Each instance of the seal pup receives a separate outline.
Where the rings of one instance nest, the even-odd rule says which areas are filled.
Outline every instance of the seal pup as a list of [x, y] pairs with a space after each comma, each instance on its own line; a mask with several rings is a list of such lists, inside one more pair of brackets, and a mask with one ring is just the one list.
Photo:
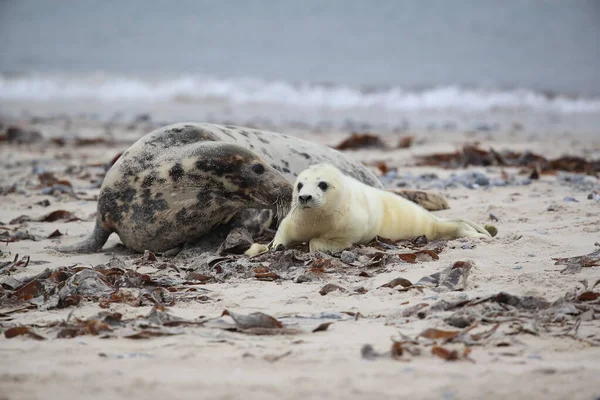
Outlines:
[[[395, 194], [369, 186], [343, 173], [332, 164], [316, 164], [299, 174], [294, 187], [291, 211], [281, 222], [270, 248], [275, 249], [281, 245], [286, 246], [295, 242], [309, 242], [309, 251], [337, 252], [356, 244], [366, 244], [378, 235], [393, 240], [412, 239], [418, 236], [424, 235], [431, 240], [465, 237], [490, 238], [490, 233], [476, 223], [461, 219], [441, 219], [415, 203]], [[246, 253], [250, 255], [257, 252], [259, 246], [255, 246]]]
[[328, 162], [367, 185], [383, 188], [378, 178], [362, 164], [347, 157], [338, 151], [328, 147], [283, 134], [241, 127], [200, 123], [178, 123], [156, 129], [141, 138], [125, 151], [106, 174], [99, 193], [96, 222], [93, 232], [83, 242], [55, 249], [64, 252], [88, 253], [100, 250], [113, 232], [117, 233], [125, 246], [136, 251], [166, 252], [195, 241], [223, 224], [236, 222], [240, 226], [271, 226], [285, 215], [291, 202], [292, 185], [299, 173], [314, 162]]

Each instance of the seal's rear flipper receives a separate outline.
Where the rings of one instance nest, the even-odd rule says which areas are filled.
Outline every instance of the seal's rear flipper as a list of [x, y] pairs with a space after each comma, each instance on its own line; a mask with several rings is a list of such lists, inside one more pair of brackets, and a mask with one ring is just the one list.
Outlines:
[[103, 228], [96, 222], [93, 232], [84, 240], [73, 245], [67, 246], [56, 247], [55, 250], [66, 253], [92, 253], [97, 251], [101, 249], [108, 239], [112, 232], [108, 231]]
[[391, 188], [386, 190], [388, 191], [405, 198], [415, 203], [429, 211], [435, 211], [449, 209], [450, 207], [446, 198], [439, 193], [424, 190], [410, 189]]
[[490, 232], [483, 227], [471, 221], [463, 219], [439, 219], [437, 226], [437, 230], [439, 238], [452, 239], [464, 237], [487, 238], [491, 238], [492, 236]]

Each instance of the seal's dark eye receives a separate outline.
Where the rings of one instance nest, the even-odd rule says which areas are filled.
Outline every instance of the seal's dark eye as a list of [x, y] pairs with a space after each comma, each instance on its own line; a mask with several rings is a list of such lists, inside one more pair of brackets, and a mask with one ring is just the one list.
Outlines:
[[265, 170], [264, 166], [261, 164], [257, 164], [253, 166], [252, 169], [256, 174], [263, 174]]
[[325, 182], [319, 182], [318, 186], [322, 191], [326, 191], [328, 188], [328, 184]]
[[303, 186], [303, 184], [302, 183], [298, 183], [297, 187], [299, 191], [300, 190], [301, 190]]

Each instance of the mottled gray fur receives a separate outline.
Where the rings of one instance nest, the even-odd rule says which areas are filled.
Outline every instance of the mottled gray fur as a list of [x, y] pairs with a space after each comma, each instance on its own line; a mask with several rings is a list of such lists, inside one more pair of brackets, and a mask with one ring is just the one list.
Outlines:
[[[179, 123], [160, 128], [144, 136], [130, 147], [109, 170], [102, 185], [98, 202], [96, 225], [91, 235], [81, 243], [57, 249], [66, 252], [92, 252], [101, 249], [111, 233], [116, 232], [127, 247], [137, 251], [163, 252], [194, 241], [223, 224], [228, 223], [238, 226], [246, 226], [255, 232], [270, 224], [275, 213], [282, 219], [291, 201], [292, 185], [298, 174], [312, 164], [328, 162], [336, 166], [345, 173], [371, 186], [382, 187], [380, 181], [366, 167], [331, 148], [282, 134], [241, 127], [191, 123]], [[265, 172], [257, 173], [257, 165], [262, 165]]]

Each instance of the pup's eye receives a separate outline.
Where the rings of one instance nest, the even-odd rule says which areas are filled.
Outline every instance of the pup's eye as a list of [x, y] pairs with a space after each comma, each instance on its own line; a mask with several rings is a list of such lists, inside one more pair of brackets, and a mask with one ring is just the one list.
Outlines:
[[303, 184], [302, 183], [298, 183], [297, 187], [299, 191], [300, 190], [301, 190], [303, 186]]
[[256, 174], [263, 174], [265, 170], [264, 166], [261, 164], [257, 164], [253, 166], [252, 169]]
[[318, 186], [322, 191], [326, 191], [328, 188], [328, 184], [325, 182], [320, 182], [318, 185]]

